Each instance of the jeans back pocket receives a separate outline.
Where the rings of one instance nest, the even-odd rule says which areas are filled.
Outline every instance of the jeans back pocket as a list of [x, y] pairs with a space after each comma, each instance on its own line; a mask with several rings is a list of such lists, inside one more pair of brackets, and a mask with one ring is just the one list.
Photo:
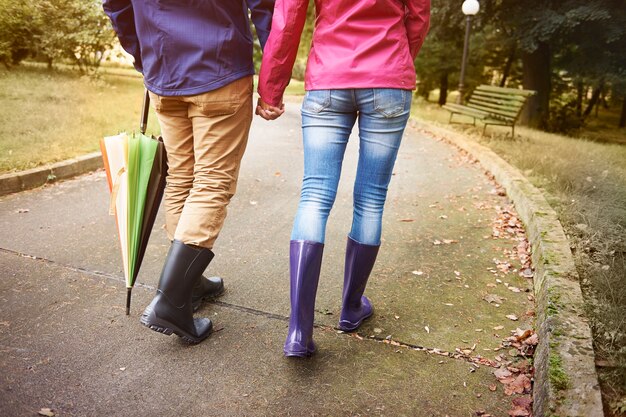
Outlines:
[[302, 106], [302, 110], [312, 113], [319, 113], [329, 107], [331, 102], [331, 90], [310, 90], [306, 91], [304, 100]]
[[373, 89], [373, 95], [374, 95], [373, 102], [375, 111], [388, 118], [397, 116], [406, 111], [410, 108], [410, 101], [411, 91], [402, 89], [382, 88]]

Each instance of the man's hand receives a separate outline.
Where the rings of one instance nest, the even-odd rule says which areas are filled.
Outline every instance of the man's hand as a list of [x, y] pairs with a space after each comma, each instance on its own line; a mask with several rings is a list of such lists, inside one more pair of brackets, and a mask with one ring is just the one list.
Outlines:
[[268, 104], [259, 98], [256, 109], [255, 113], [260, 116], [266, 120], [274, 120], [281, 116], [284, 113], [285, 109], [284, 103], [280, 103], [280, 107], [276, 107]]

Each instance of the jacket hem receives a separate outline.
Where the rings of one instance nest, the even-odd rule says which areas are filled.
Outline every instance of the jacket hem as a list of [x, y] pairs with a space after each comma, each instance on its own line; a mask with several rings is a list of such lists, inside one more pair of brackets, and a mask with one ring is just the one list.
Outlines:
[[250, 75], [254, 75], [254, 69], [246, 69], [246, 70], [233, 73], [221, 78], [199, 86], [180, 88], [164, 88], [153, 85], [144, 80], [144, 84], [149, 91], [160, 96], [191, 96], [201, 94], [221, 88], [239, 79]]

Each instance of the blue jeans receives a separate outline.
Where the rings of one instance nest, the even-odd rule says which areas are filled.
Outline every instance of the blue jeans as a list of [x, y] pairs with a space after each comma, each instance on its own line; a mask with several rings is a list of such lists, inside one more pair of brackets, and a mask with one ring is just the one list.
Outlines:
[[360, 142], [357, 173], [353, 194], [354, 203], [352, 227], [349, 236], [361, 244], [380, 245], [383, 208], [396, 157], [409, 116], [411, 103], [411, 91], [398, 89], [377, 89], [313, 90], [307, 92], [301, 109], [304, 146], [304, 176], [299, 206], [291, 236], [291, 240], [305, 240], [324, 243], [327, 220], [336, 196], [344, 154], [352, 128], [358, 118]]

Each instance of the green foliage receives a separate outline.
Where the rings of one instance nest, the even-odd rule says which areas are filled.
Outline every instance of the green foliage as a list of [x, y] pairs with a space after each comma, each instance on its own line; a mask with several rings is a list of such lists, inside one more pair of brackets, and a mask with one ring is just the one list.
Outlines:
[[[481, 10], [472, 20], [469, 55], [465, 84], [468, 90], [479, 83], [499, 84], [514, 87], [521, 86], [535, 90], [539, 93], [529, 101], [522, 120], [549, 131], [570, 132], [583, 126], [590, 118], [591, 108], [600, 103], [621, 105], [626, 97], [626, 8], [625, 0], [572, 0], [556, 1], [532, 0], [521, 2], [517, 0], [480, 0]], [[416, 63], [421, 96], [428, 97], [429, 91], [437, 88], [444, 89], [447, 83], [456, 84], [460, 70], [464, 33], [464, 18], [459, 1], [443, 0], [432, 4], [431, 30]]]
[[7, 0], [0, 0], [0, 60], [8, 65], [17, 63], [27, 56], [41, 56], [51, 65], [53, 61], [67, 60], [77, 65], [81, 72], [88, 73], [96, 70], [103, 58], [104, 52], [112, 47], [115, 35], [107, 18], [102, 11], [101, 2], [97, 0], [29, 0], [22, 2], [14, 2]]
[[9, 0], [0, 0], [0, 61], [7, 66], [18, 64], [23, 59], [27, 57], [33, 50], [32, 40], [38, 35], [39, 29], [33, 17], [36, 13], [32, 2], [16, 2]]

